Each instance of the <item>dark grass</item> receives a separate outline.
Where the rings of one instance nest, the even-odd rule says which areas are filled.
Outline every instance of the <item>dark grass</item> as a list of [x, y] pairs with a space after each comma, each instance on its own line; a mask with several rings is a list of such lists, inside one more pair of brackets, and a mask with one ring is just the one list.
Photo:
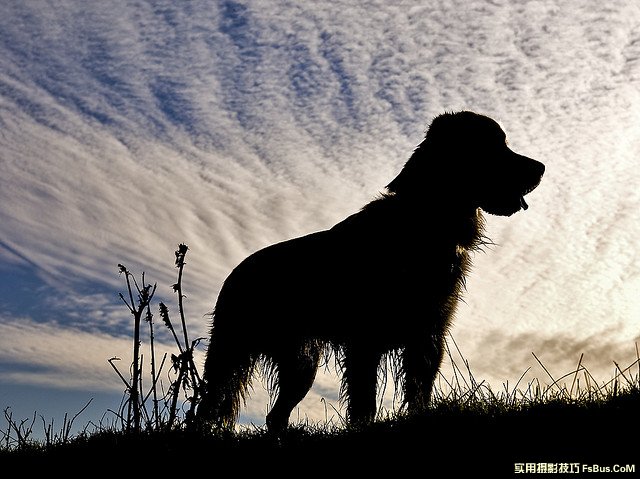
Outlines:
[[141, 432], [134, 434], [116, 430], [105, 430], [46, 447], [34, 445], [17, 450], [0, 452], [0, 465], [15, 464], [52, 470], [77, 471], [81, 463], [111, 471], [222, 471], [228, 465], [242, 468], [245, 474], [259, 474], [285, 466], [291, 468], [326, 469], [326, 475], [332, 477], [337, 470], [368, 471], [391, 469], [398, 472], [417, 467], [426, 472], [422, 476], [456, 477], [460, 474], [488, 473], [493, 477], [511, 477], [516, 463], [638, 464], [638, 434], [640, 394], [637, 388], [605, 400], [588, 401], [572, 404], [559, 400], [506, 410], [487, 408], [481, 411], [449, 404], [437, 405], [425, 415], [413, 417], [399, 416], [359, 428], [339, 428], [308, 425], [290, 427], [282, 438], [271, 437], [264, 429], [256, 428], [234, 433], [199, 433], [182, 430]]
[[621, 386], [612, 381], [606, 390], [583, 391], [570, 399], [562, 388], [544, 389], [536, 396], [532, 394], [513, 400], [513, 394], [490, 395], [487, 387], [482, 395], [468, 395], [464, 390], [438, 398], [426, 413], [412, 417], [398, 413], [361, 427], [343, 427], [327, 423], [291, 425], [282, 437], [276, 438], [260, 427], [244, 427], [235, 432], [196, 432], [180, 428], [132, 432], [112, 427], [100, 429], [48, 445], [30, 442], [18, 448], [0, 450], [0, 464], [7, 465], [12, 463], [51, 468], [66, 468], [79, 460], [109, 468], [146, 471], [218, 469], [229, 462], [260, 474], [277, 464], [286, 464], [292, 467], [328, 467], [327, 475], [332, 476], [331, 468], [339, 464], [342, 471], [348, 468], [357, 471], [391, 468], [398, 471], [416, 467], [440, 474], [470, 474], [483, 472], [495, 477], [511, 477], [516, 463], [623, 464], [640, 464], [638, 444], [640, 419], [640, 389], [637, 382]]
[[[218, 476], [234, 471], [236, 476], [245, 477], [277, 472], [305, 476], [341, 477], [351, 473], [408, 473], [418, 477], [513, 477], [516, 464], [569, 464], [573, 468], [591, 464], [605, 466], [633, 464], [636, 472], [624, 474], [624, 478], [640, 474], [640, 358], [623, 370], [617, 363], [612, 380], [599, 384], [582, 364], [582, 356], [574, 370], [556, 379], [534, 355], [546, 374], [544, 383], [537, 379], [495, 392], [483, 382], [477, 382], [453, 339], [457, 360], [447, 351], [453, 370], [451, 379], [442, 374], [429, 409], [420, 415], [409, 416], [402, 412], [381, 412], [376, 423], [356, 427], [332, 420], [291, 425], [280, 438], [269, 434], [264, 427], [243, 426], [231, 431], [197, 431], [189, 427], [189, 418], [199, 398], [199, 375], [191, 355], [198, 341], [189, 341], [186, 330], [181, 281], [187, 247], [182, 244], [176, 252], [178, 308], [184, 341], [173, 327], [163, 304], [159, 314], [176, 339], [178, 353], [172, 359], [173, 380], [165, 395], [159, 392], [159, 374], [153, 377], [148, 391], [135, 378], [139, 362], [134, 352], [131, 378], [126, 378], [111, 363], [128, 390], [111, 423], [86, 426], [78, 435], [70, 432], [80, 413], [67, 417], [59, 430], [43, 423], [45, 440], [31, 439], [36, 419], [15, 419], [5, 409], [5, 425], [0, 431], [0, 471], [16, 465], [21, 471], [66, 472], [73, 476], [110, 472], [130, 478], [132, 473], [173, 473]], [[153, 338], [153, 318], [149, 306], [155, 286], [136, 284], [123, 266], [130, 299], [125, 301], [137, 324], [147, 322]], [[130, 284], [134, 284], [139, 300], [136, 306]], [[576, 477], [577, 472], [566, 475], [555, 473], [552, 477]], [[133, 334], [138, 344], [140, 329]]]

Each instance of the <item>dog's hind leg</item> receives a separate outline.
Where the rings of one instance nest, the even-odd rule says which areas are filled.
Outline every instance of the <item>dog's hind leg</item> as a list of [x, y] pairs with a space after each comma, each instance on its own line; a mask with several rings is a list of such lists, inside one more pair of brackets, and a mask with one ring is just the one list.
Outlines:
[[357, 347], [346, 347], [344, 353], [342, 393], [348, 402], [347, 409], [347, 418], [350, 424], [359, 424], [374, 421], [377, 409], [376, 398], [378, 371], [381, 355], [367, 348]]
[[402, 370], [404, 374], [404, 402], [408, 409], [409, 413], [419, 413], [425, 411], [430, 399], [434, 381], [442, 360], [444, 349], [444, 339], [442, 334], [434, 334], [433, 336], [407, 344], [403, 352]]
[[232, 340], [231, 333], [219, 327], [212, 337], [207, 353], [203, 374], [204, 386], [202, 398], [196, 414], [197, 423], [202, 424], [209, 423], [217, 427], [232, 428], [235, 422], [250, 385], [255, 363], [254, 354], [242, 348], [242, 344]]
[[284, 431], [287, 427], [290, 415], [295, 406], [304, 398], [313, 385], [320, 358], [320, 348], [313, 344], [306, 344], [301, 347], [279, 352], [278, 356], [273, 358], [277, 372], [277, 398], [271, 410], [266, 417], [266, 424], [269, 432], [278, 434]]

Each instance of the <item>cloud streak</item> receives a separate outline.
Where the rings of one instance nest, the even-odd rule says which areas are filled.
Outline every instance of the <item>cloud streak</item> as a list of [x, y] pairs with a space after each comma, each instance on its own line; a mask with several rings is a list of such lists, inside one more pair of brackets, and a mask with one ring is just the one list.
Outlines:
[[158, 282], [161, 296], [171, 298], [173, 249], [182, 241], [190, 246], [185, 287], [194, 334], [207, 334], [207, 314], [226, 275], [246, 255], [267, 244], [330, 226], [366, 203], [399, 171], [433, 116], [445, 110], [472, 109], [500, 120], [514, 149], [544, 162], [548, 169], [526, 212], [509, 219], [490, 217], [487, 230], [497, 246], [478, 256], [453, 334], [479, 375], [495, 378], [527, 369], [531, 350], [561, 366], [563, 351], [573, 363], [577, 345], [594, 355], [593, 361], [611, 366], [604, 344], [625, 358], [640, 330], [640, 264], [635, 243], [640, 234], [637, 158], [640, 154], [640, 8], [631, 2], [466, 2], [404, 2], [398, 6], [376, 1], [322, 4], [315, 2], [116, 2], [87, 4], [69, 0], [52, 7], [25, 2], [7, 5], [0, 21], [0, 164], [0, 265], [6, 338], [20, 337], [19, 320], [33, 337], [38, 330], [56, 340], [37, 352], [55, 369], [29, 373], [29, 367], [42, 368], [21, 339], [5, 357], [5, 379], [62, 385], [71, 375], [94, 386], [106, 377], [94, 370], [66, 371], [64, 356], [43, 350], [64, 343], [70, 330], [104, 340], [105, 351], [112, 336], [117, 345], [128, 323], [116, 296], [122, 288], [117, 262]]

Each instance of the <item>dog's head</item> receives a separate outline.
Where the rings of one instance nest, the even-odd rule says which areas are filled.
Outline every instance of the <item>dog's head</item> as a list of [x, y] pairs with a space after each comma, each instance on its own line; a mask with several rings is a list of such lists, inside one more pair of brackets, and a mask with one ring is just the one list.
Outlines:
[[523, 198], [540, 183], [545, 168], [542, 163], [516, 153], [508, 147], [505, 132], [493, 119], [468, 111], [445, 113], [435, 118], [429, 128], [424, 141], [420, 144], [399, 175], [386, 188], [395, 194], [424, 195], [425, 188], [435, 189], [443, 201], [479, 207], [490, 214], [508, 216], [529, 207]]

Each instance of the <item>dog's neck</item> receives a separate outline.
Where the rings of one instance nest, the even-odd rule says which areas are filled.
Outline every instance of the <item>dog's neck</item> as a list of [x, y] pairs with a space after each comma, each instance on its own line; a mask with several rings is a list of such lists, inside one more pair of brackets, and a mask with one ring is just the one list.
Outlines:
[[376, 199], [364, 207], [362, 212], [375, 209], [386, 210], [386, 214], [389, 225], [400, 226], [405, 232], [410, 231], [415, 232], [418, 236], [424, 233], [441, 238], [455, 247], [470, 251], [479, 249], [483, 245], [491, 242], [484, 236], [485, 220], [482, 212], [479, 208], [452, 202], [437, 202], [428, 200], [423, 196], [419, 197], [402, 193], [383, 193]]

